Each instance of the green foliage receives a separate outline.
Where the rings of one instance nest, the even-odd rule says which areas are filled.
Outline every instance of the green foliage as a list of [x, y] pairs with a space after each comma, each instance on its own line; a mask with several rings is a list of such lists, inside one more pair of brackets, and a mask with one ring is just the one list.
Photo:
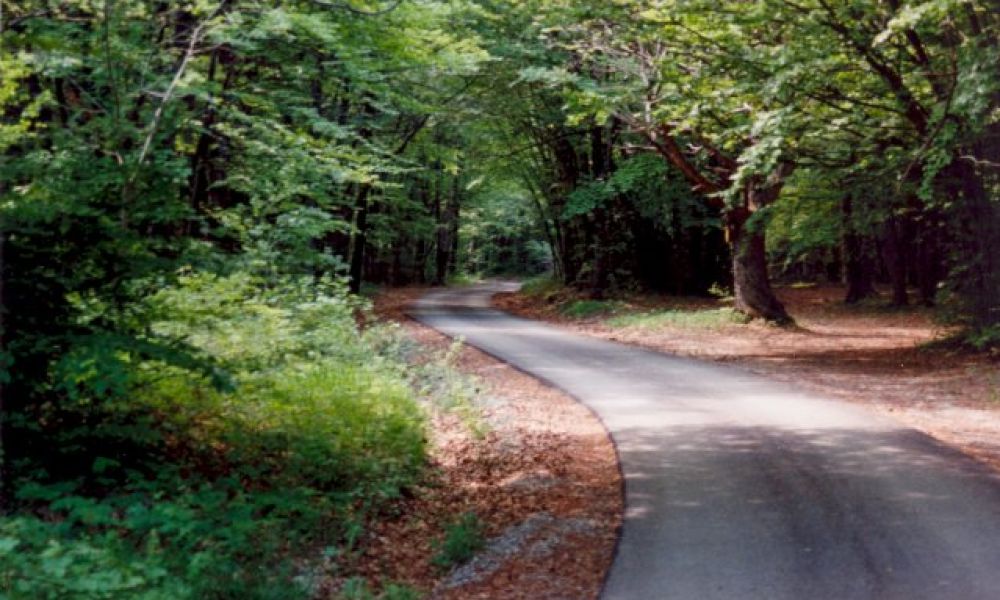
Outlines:
[[114, 535], [80, 539], [67, 536], [64, 527], [29, 517], [21, 517], [0, 521], [0, 593], [11, 599], [107, 598], [128, 597], [148, 600], [191, 597], [191, 590], [184, 582], [171, 577], [163, 564], [162, 550], [151, 546], [138, 553], [127, 551]]
[[972, 330], [965, 336], [965, 341], [971, 346], [977, 350], [981, 350], [994, 349], [1000, 347], [1000, 326], [993, 326]]
[[432, 560], [433, 564], [442, 569], [448, 569], [454, 566], [466, 563], [479, 551], [485, 546], [483, 526], [477, 515], [470, 512], [462, 515], [453, 523], [446, 527], [444, 538], [439, 542], [437, 553]]
[[641, 154], [624, 160], [606, 180], [589, 182], [578, 186], [569, 194], [562, 218], [569, 218], [589, 213], [618, 197], [626, 197], [632, 202], [640, 215], [663, 231], [674, 234], [690, 228], [704, 227], [717, 228], [722, 226], [717, 216], [713, 216], [701, 198], [690, 189], [690, 185], [686, 182], [658, 156], [651, 154]]
[[502, 179], [477, 186], [466, 208], [460, 235], [467, 242], [462, 246], [458, 260], [466, 271], [491, 276], [499, 275], [512, 276], [534, 275], [548, 270], [552, 264], [552, 250], [539, 227], [536, 209], [531, 205], [530, 194], [516, 183]]
[[[802, 172], [796, 174], [786, 187], [782, 201], [767, 210], [766, 230], [770, 263], [775, 266], [777, 275], [802, 271], [805, 276], [814, 275], [816, 264], [825, 265], [840, 248], [842, 233], [841, 198], [836, 195], [844, 192], [835, 188], [833, 182], [816, 177], [816, 173]], [[873, 223], [860, 223], [860, 218], [856, 218], [853, 224], [857, 230], [872, 236], [878, 231]], [[873, 211], [863, 211], [864, 205], [858, 201], [860, 215], [874, 218]]]
[[[21, 479], [17, 499], [24, 508], [45, 507], [51, 522], [16, 516], [3, 523], [0, 548], [19, 557], [0, 568], [0, 590], [18, 597], [60, 597], [101, 598], [124, 594], [143, 598], [190, 597], [303, 598], [308, 592], [287, 583], [305, 550], [318, 546], [352, 542], [355, 522], [417, 480], [424, 464], [423, 416], [392, 352], [395, 333], [379, 327], [359, 331], [353, 319], [360, 302], [347, 296], [341, 282], [291, 278], [266, 285], [244, 273], [223, 277], [190, 272], [145, 301], [154, 332], [189, 345], [231, 374], [234, 392], [221, 391], [209, 378], [156, 359], [138, 363], [124, 399], [77, 409], [90, 422], [76, 430], [62, 430], [65, 447], [92, 457], [87, 471], [77, 472], [73, 479]], [[19, 469], [26, 476], [44, 464], [37, 455]]]

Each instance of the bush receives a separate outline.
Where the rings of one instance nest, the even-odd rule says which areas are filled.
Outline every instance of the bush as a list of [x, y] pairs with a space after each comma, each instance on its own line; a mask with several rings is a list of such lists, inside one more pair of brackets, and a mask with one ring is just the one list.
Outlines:
[[305, 598], [310, 591], [293, 581], [309, 556], [335, 544], [351, 545], [358, 536], [358, 524], [422, 475], [425, 444], [422, 412], [405, 377], [394, 332], [379, 325], [360, 331], [354, 317], [365, 306], [347, 295], [341, 283], [308, 278], [262, 282], [244, 274], [225, 277], [188, 273], [174, 286], [150, 296], [136, 311], [148, 316], [152, 334], [185, 345], [208, 369], [192, 370], [174, 362], [152, 359], [124, 363], [123, 389], [99, 400], [80, 387], [72, 414], [46, 433], [48, 442], [74, 461], [65, 465], [22, 461], [16, 472], [16, 513], [0, 523], [0, 598]]

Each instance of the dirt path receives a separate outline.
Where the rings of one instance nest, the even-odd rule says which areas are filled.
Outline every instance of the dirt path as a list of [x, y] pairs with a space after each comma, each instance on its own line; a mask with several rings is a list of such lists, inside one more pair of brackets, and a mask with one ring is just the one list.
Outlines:
[[[595, 599], [611, 559], [622, 510], [621, 482], [613, 447], [600, 422], [581, 404], [475, 349], [465, 347], [458, 356], [456, 368], [472, 377], [480, 389], [480, 417], [488, 432], [480, 438], [458, 416], [436, 413], [431, 421], [431, 458], [434, 475], [427, 484], [397, 506], [398, 517], [383, 521], [363, 542], [364, 551], [352, 569], [372, 582], [391, 580], [408, 584], [438, 599]], [[460, 514], [474, 512], [484, 524], [489, 543], [473, 562], [448, 572], [431, 563], [447, 526]], [[405, 317], [404, 308], [426, 291], [420, 288], [387, 290], [376, 298], [376, 311], [381, 317], [399, 322], [409, 336], [430, 354], [449, 349], [452, 340]]]
[[[877, 305], [849, 307], [842, 304], [843, 290], [839, 285], [801, 288], [779, 288], [778, 293], [799, 325], [793, 330], [758, 324], [742, 325], [721, 319], [704, 321], [680, 318], [656, 318], [664, 312], [681, 315], [720, 309], [725, 303], [702, 299], [644, 296], [625, 299], [614, 313], [584, 318], [567, 317], [561, 310], [571, 298], [501, 294], [494, 300], [499, 307], [519, 315], [549, 321], [577, 332], [675, 354], [739, 365], [753, 372], [866, 406], [921, 430], [1000, 469], [1000, 366], [995, 358], [958, 353], [939, 348], [929, 350], [918, 347], [944, 334], [928, 309], [891, 310]], [[635, 318], [635, 314], [652, 314], [651, 318]]]
[[414, 313], [419, 320], [483, 349], [570, 392], [598, 413], [615, 439], [626, 484], [626, 509], [621, 540], [602, 598], [878, 599], [995, 598], [1000, 585], [1000, 477], [991, 469], [914, 430], [855, 405], [823, 398], [736, 369], [613, 343], [505, 314], [488, 307], [492, 285], [433, 292], [423, 299]]

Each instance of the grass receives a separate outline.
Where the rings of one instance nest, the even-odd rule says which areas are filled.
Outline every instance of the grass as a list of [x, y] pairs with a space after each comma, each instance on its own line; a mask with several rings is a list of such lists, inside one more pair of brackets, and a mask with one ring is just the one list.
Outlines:
[[668, 326], [697, 329], [717, 329], [728, 325], [741, 324], [746, 324], [748, 320], [745, 315], [727, 307], [711, 309], [666, 309], [619, 315], [608, 319], [607, 324], [613, 327], [623, 328], [653, 329]]
[[567, 317], [574, 318], [583, 319], [613, 314], [620, 311], [626, 306], [623, 302], [615, 300], [598, 300], [582, 299], [568, 302], [560, 306], [560, 313]]
[[431, 563], [440, 568], [447, 569], [468, 562], [479, 551], [485, 546], [485, 541], [482, 524], [477, 515], [470, 512], [462, 515], [453, 523], [446, 528], [444, 538], [437, 544], [438, 550]]
[[563, 284], [549, 275], [541, 275], [524, 281], [520, 290], [522, 294], [547, 300], [557, 295], [565, 289]]

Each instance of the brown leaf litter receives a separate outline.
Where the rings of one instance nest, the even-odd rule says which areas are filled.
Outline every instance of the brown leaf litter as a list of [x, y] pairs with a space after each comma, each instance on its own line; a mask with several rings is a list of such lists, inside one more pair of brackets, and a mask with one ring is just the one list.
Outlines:
[[[430, 450], [431, 472], [427, 482], [393, 507], [392, 513], [372, 524], [359, 545], [361, 549], [344, 564], [342, 573], [365, 577], [376, 589], [389, 581], [409, 585], [436, 599], [595, 599], [611, 561], [622, 514], [622, 486], [613, 444], [600, 422], [589, 410], [569, 397], [472, 348], [464, 347], [457, 358], [457, 369], [474, 377], [490, 401], [481, 411], [489, 431], [478, 437], [458, 415], [434, 413], [430, 419]], [[466, 512], [474, 512], [484, 524], [487, 547], [470, 562], [447, 573], [431, 563], [447, 525]], [[381, 317], [399, 322], [409, 336], [431, 350], [444, 351], [453, 343], [448, 338], [405, 317], [405, 307], [427, 290], [420, 288], [386, 290], [376, 298], [375, 311]]]

